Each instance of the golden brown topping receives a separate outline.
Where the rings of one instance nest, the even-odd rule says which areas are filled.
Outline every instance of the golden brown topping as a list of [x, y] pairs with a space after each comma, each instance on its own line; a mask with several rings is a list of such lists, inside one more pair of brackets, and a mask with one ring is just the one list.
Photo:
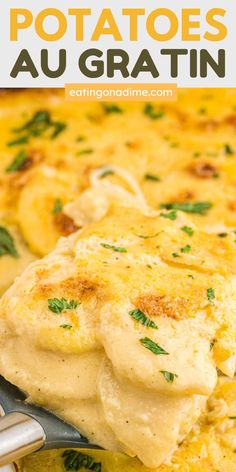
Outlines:
[[193, 191], [189, 190], [185, 189], [187, 190], [182, 190], [180, 193], [173, 197], [173, 198], [169, 201], [174, 203], [176, 202], [180, 202], [190, 201], [195, 199], [195, 195]]
[[220, 123], [219, 121], [212, 119], [207, 119], [209, 120], [200, 121], [199, 124], [198, 124], [201, 129], [205, 131], [210, 131], [214, 130], [219, 127]]
[[236, 200], [228, 202], [227, 207], [228, 205], [228, 208], [230, 211], [235, 212], [236, 210]]
[[135, 304], [138, 309], [152, 317], [159, 316], [166, 316], [175, 319], [180, 319], [185, 318], [188, 304], [188, 300], [180, 297], [162, 296], [155, 295], [151, 294], [146, 294], [148, 295], [143, 295], [139, 297], [135, 300]]
[[194, 175], [200, 178], [206, 179], [213, 178], [217, 176], [217, 168], [211, 164], [206, 162], [197, 162], [192, 165], [191, 164], [190, 170]]
[[225, 118], [225, 123], [236, 127], [236, 114], [233, 114], [228, 116]]
[[[81, 277], [77, 276], [74, 277], [70, 277], [64, 280], [57, 284], [52, 284], [48, 283], [42, 284], [39, 283], [35, 288], [38, 293], [42, 293], [46, 297], [58, 296], [58, 297], [65, 296], [67, 297], [79, 299], [86, 296], [87, 297], [95, 293], [98, 288], [97, 282], [91, 280], [79, 278]], [[41, 280], [41, 274], [40, 272], [37, 274]]]
[[59, 212], [61, 213], [57, 213], [54, 217], [54, 220], [57, 227], [63, 236], [67, 236], [75, 232], [79, 229], [74, 222], [73, 219], [68, 216], [62, 212]]

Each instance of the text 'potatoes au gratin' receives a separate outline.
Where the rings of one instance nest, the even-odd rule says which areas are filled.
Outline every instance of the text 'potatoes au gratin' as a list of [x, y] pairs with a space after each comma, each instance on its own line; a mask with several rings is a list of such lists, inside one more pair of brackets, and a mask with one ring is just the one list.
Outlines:
[[[220, 452], [226, 446], [231, 452], [227, 464], [223, 453], [218, 456], [207, 450], [204, 470], [231, 470], [236, 463], [233, 407], [218, 408], [227, 400], [217, 392], [223, 392], [229, 384], [230, 396], [236, 399], [234, 383], [236, 352], [236, 197], [235, 193], [236, 175], [236, 95], [234, 91], [179, 91], [179, 101], [171, 104], [80, 104], [65, 103], [60, 91], [35, 91], [9, 92], [1, 96], [0, 137], [0, 265], [2, 298], [0, 302], [0, 373], [28, 393], [29, 400], [44, 406], [75, 425], [91, 441], [113, 452], [103, 460], [104, 453], [96, 452], [88, 470], [115, 471], [116, 462], [127, 470], [194, 471], [194, 449], [191, 445], [195, 441], [197, 461], [201, 441], [217, 442]], [[228, 432], [227, 446], [219, 443], [220, 428]], [[64, 465], [68, 468], [73, 452], [64, 451]], [[86, 459], [75, 456], [75, 467], [86, 466]], [[223, 427], [217, 423], [217, 407]], [[185, 470], [180, 458], [187, 457]], [[218, 372], [224, 375], [217, 384]]]

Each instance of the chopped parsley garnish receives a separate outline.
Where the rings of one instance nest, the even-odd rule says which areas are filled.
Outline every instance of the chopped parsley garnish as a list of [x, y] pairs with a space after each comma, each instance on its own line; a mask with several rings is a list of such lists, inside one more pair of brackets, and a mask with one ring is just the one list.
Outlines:
[[64, 324], [59, 326], [62, 328], [67, 329], [71, 329], [72, 327], [72, 325], [68, 324]]
[[50, 121], [51, 121], [49, 112], [45, 111], [39, 111], [35, 113], [32, 118], [25, 123], [25, 124], [20, 127], [13, 130], [13, 131], [17, 133], [27, 130], [31, 129], [37, 125], [39, 124], [43, 124], [44, 125], [50, 123]]
[[29, 139], [29, 137], [27, 136], [22, 136], [22, 137], [15, 139], [7, 143], [7, 146], [10, 147], [17, 146], [23, 144], [27, 144]]
[[161, 370], [160, 372], [161, 372], [168, 383], [173, 383], [174, 379], [178, 377], [178, 375], [170, 372]]
[[100, 179], [106, 178], [107, 176], [114, 175], [115, 172], [113, 170], [109, 169], [105, 170], [104, 171], [104, 172], [100, 174]]
[[139, 322], [143, 325], [149, 328], [158, 329], [158, 327], [154, 321], [153, 321], [140, 310], [138, 309], [136, 309], [131, 311], [130, 310], [129, 314], [131, 317]]
[[140, 339], [140, 343], [147, 349], [149, 350], [156, 355], [169, 355], [169, 353], [167, 352], [160, 346], [152, 340], [150, 338], [146, 337]]
[[78, 136], [76, 139], [76, 142], [80, 143], [85, 141], [87, 139], [85, 137], [81, 135], [82, 136]]
[[229, 416], [229, 419], [236, 420], [236, 416]]
[[181, 256], [177, 253], [175, 252], [171, 254], [173, 255], [172, 256], [175, 258], [177, 258]]
[[51, 115], [48, 111], [37, 111], [33, 116], [33, 117], [20, 127], [13, 130], [13, 132], [19, 134], [23, 133], [24, 134], [14, 141], [9, 142], [8, 145], [11, 146], [18, 144], [26, 143], [33, 137], [38, 137], [44, 135], [46, 131], [51, 131], [50, 138], [54, 139], [65, 130], [66, 124], [62, 122], [52, 120]]
[[210, 352], [212, 350], [214, 346], [217, 341], [215, 338], [210, 344]]
[[226, 233], [220, 233], [219, 232], [218, 237], [223, 238], [227, 237], [228, 234]]
[[6, 168], [6, 172], [9, 173], [15, 172], [21, 170], [25, 163], [27, 156], [25, 151], [20, 151], [9, 166]]
[[144, 114], [151, 118], [153, 120], [161, 119], [165, 115], [164, 111], [160, 111], [156, 112], [152, 104], [147, 104], [144, 109]]
[[180, 229], [188, 235], [188, 236], [192, 237], [194, 235], [194, 231], [191, 227], [187, 226], [184, 226]]
[[189, 245], [187, 245], [183, 247], [182, 246], [181, 251], [183, 253], [189, 253], [191, 250], [191, 246]]
[[207, 291], [207, 296], [209, 303], [213, 305], [214, 303], [215, 296], [215, 292], [213, 288], [208, 288]]
[[127, 249], [123, 247], [119, 247], [105, 243], [101, 243], [101, 245], [103, 248], [112, 250], [116, 252], [122, 253], [126, 253], [127, 251]]
[[55, 200], [55, 202], [52, 212], [53, 214], [57, 214], [62, 212], [63, 206], [62, 202], [59, 198]]
[[123, 113], [123, 110], [117, 105], [113, 104], [109, 105], [110, 104], [104, 104], [103, 106], [104, 110], [106, 113], [107, 114], [112, 114], [116, 113], [121, 114]]
[[80, 151], [79, 150], [76, 154], [77, 156], [88, 155], [92, 154], [94, 151], [93, 149], [89, 148], [88, 149], [84, 149]]
[[51, 139], [54, 139], [66, 129], [67, 125], [65, 123], [59, 122], [52, 122], [51, 124], [54, 128], [54, 130], [51, 135]]
[[178, 203], [164, 203], [160, 205], [160, 209], [161, 208], [169, 210], [177, 210], [182, 211], [188, 213], [192, 213], [196, 214], [205, 215], [207, 210], [211, 209], [212, 207], [212, 203], [208, 202], [194, 202], [196, 203], [188, 202], [182, 202]]
[[7, 229], [2, 226], [0, 226], [0, 257], [4, 255], [9, 255], [15, 258], [19, 257], [19, 255], [17, 249], [16, 249], [14, 241], [11, 235]]
[[224, 149], [225, 154], [228, 155], [232, 155], [234, 154], [234, 150], [233, 150], [232, 146], [228, 145], [230, 144], [225, 144]]
[[75, 300], [72, 300], [68, 302], [65, 298], [57, 299], [59, 298], [54, 298], [52, 299], [48, 299], [48, 308], [54, 313], [58, 314], [65, 310], [72, 310], [77, 308], [78, 304]]
[[66, 471], [78, 471], [82, 469], [90, 470], [94, 472], [102, 472], [102, 466], [100, 462], [95, 462], [93, 457], [74, 450], [67, 450], [63, 452], [62, 456], [64, 459], [64, 466]]
[[177, 218], [177, 210], [173, 210], [173, 211], [168, 212], [170, 213], [162, 213], [164, 212], [160, 213], [160, 215], [161, 217], [172, 220], [176, 220]]
[[160, 182], [160, 178], [156, 175], [148, 173], [147, 173], [144, 175], [144, 179], [150, 181], [156, 182]]
[[139, 235], [137, 234], [136, 236], [142, 239], [152, 239], [160, 235], [163, 231], [160, 231], [158, 232], [153, 235]]

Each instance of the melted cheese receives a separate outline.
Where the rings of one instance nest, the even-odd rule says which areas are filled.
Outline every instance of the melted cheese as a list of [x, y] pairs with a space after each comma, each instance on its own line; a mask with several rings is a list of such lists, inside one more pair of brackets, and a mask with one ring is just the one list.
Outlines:
[[[227, 341], [228, 350], [223, 352], [225, 361], [236, 354], [235, 334], [236, 290], [234, 238], [223, 239], [214, 234], [207, 235], [196, 229], [191, 241], [192, 251], [183, 254], [181, 250], [191, 238], [181, 230], [182, 226], [191, 224], [184, 214], [179, 213], [174, 221], [160, 215], [146, 216], [134, 208], [112, 206], [105, 217], [71, 236], [60, 241], [56, 249], [46, 258], [31, 265], [3, 297], [0, 308], [1, 324], [1, 346], [0, 369], [4, 376], [28, 392], [31, 400], [46, 406], [77, 426], [91, 440], [110, 450], [121, 451], [140, 458], [146, 466], [156, 467], [165, 461], [194, 425], [216, 383], [216, 366], [223, 362], [215, 348], [210, 350], [211, 341], [217, 338], [216, 346]], [[58, 316], [48, 309], [48, 299], [55, 297], [77, 300], [78, 305], [76, 309], [62, 311]], [[158, 329], [149, 328], [134, 320], [128, 313], [136, 307], [156, 322]], [[139, 342], [148, 337], [168, 354], [156, 355]], [[207, 295], [210, 286], [214, 289], [215, 296], [214, 303], [210, 304]], [[176, 374], [173, 383], [167, 382], [162, 371]], [[180, 251], [180, 257], [171, 257], [174, 251]], [[63, 324], [70, 324], [72, 329], [63, 329]], [[231, 262], [223, 265], [226, 258]], [[123, 248], [122, 252], [113, 249]]]

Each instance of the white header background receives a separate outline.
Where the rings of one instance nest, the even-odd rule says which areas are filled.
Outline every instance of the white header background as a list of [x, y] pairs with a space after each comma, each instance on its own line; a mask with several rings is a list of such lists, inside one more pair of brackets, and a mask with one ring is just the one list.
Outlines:
[[[236, 0], [161, 0], [157, 2], [153, 0], [53, 0], [2, 0], [0, 12], [0, 87], [64, 87], [65, 83], [107, 83], [129, 83], [133, 82], [140, 83], [176, 83], [181, 87], [236, 87]], [[125, 49], [130, 56], [130, 71], [135, 64], [142, 49], [148, 49], [154, 60], [161, 75], [158, 79], [153, 79], [150, 73], [141, 73], [137, 79], [123, 79], [119, 71], [113, 79], [108, 79], [105, 75], [98, 79], [87, 78], [79, 71], [78, 60], [82, 52], [91, 48], [96, 48], [104, 51], [104, 58], [106, 62], [106, 49]], [[19, 31], [19, 38], [17, 42], [10, 42], [10, 8], [25, 8], [30, 10], [35, 17], [41, 10], [48, 8], [56, 8], [62, 11], [68, 19], [68, 28], [65, 37], [55, 42], [47, 42], [40, 39], [37, 35], [33, 25], [29, 29]], [[138, 42], [129, 42], [129, 18], [122, 15], [122, 8], [145, 8], [147, 13], [159, 8], [168, 8], [174, 11], [180, 20], [179, 34], [173, 39], [167, 42], [157, 42], [150, 37], [146, 30], [146, 17], [139, 17], [139, 28], [140, 34]], [[182, 56], [179, 60], [179, 79], [170, 79], [170, 56], [161, 56], [159, 50], [168, 49], [184, 48], [189, 49], [207, 49], [216, 60], [218, 49], [226, 49], [226, 77], [220, 79], [209, 67], [209, 76], [205, 79], [200, 78], [190, 79], [190, 65], [189, 56]], [[223, 8], [227, 12], [224, 18], [218, 18], [228, 27], [228, 35], [225, 40], [218, 42], [212, 42], [201, 39], [201, 41], [182, 42], [181, 37], [181, 8], [201, 8], [201, 27], [199, 31], [202, 38], [206, 31], [216, 31], [205, 23], [206, 12], [213, 8]], [[111, 8], [124, 40], [120, 41], [114, 41], [112, 36], [103, 36], [99, 43], [91, 42], [90, 38], [103, 8]], [[63, 76], [57, 79], [52, 79], [45, 77], [41, 70], [40, 59], [40, 49], [49, 49], [49, 66], [53, 69], [58, 67], [59, 49], [67, 49], [67, 68]], [[28, 50], [39, 73], [39, 77], [34, 80], [29, 73], [21, 72], [15, 80], [9, 76], [22, 48]], [[81, 42], [75, 42], [75, 17], [66, 15], [69, 8], [91, 8], [93, 12], [91, 16], [85, 17], [85, 40]], [[57, 21], [50, 16], [45, 22], [45, 28], [48, 33], [56, 32], [57, 28]], [[164, 33], [168, 28], [168, 23], [163, 17], [162, 26]]]

